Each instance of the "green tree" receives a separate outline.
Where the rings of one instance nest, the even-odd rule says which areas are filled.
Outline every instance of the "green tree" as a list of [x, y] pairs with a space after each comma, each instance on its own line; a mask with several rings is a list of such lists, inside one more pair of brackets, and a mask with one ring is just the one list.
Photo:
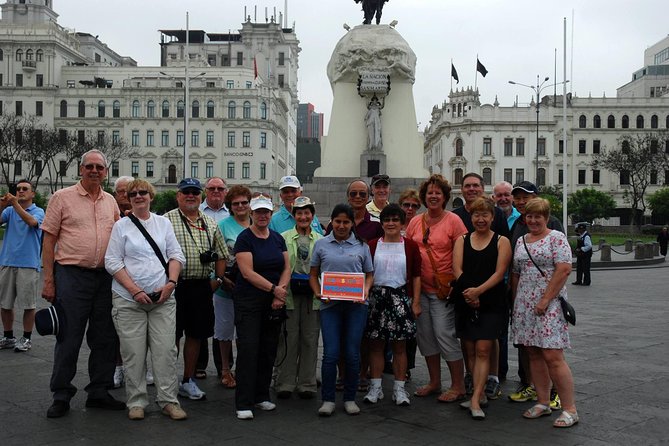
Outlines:
[[176, 199], [176, 191], [172, 190], [169, 190], [164, 192], [156, 194], [152, 202], [151, 207], [151, 211], [157, 214], [161, 215], [170, 210], [177, 208], [178, 206]]
[[666, 222], [669, 221], [669, 188], [663, 188], [650, 195], [648, 199], [649, 208], [653, 211], [654, 214], [661, 218]]
[[609, 218], [616, 207], [615, 201], [607, 194], [591, 188], [587, 188], [575, 192], [570, 195], [568, 201], [568, 210], [574, 223], [582, 221], [591, 222], [597, 218]]

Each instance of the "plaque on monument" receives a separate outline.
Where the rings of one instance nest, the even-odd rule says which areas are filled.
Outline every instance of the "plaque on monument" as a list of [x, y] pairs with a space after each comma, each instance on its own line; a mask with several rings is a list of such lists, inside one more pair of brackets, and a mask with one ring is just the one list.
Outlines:
[[368, 70], [366, 71], [360, 71], [358, 81], [358, 92], [360, 96], [372, 95], [381, 96], [387, 95], [391, 89], [390, 84], [390, 76], [389, 72], [382, 70]]

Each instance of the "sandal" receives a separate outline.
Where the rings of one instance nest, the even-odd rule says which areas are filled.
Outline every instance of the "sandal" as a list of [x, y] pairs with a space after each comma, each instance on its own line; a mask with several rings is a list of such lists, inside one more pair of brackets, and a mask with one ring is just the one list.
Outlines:
[[527, 419], [534, 419], [539, 418], [545, 416], [550, 416], [552, 412], [549, 406], [541, 404], [537, 404], [532, 407], [523, 413], [523, 417]]
[[567, 428], [571, 427], [579, 422], [579, 418], [578, 413], [571, 413], [567, 411], [562, 411], [561, 415], [557, 418], [553, 424], [554, 427], [559, 428]]
[[230, 372], [232, 371], [226, 371], [222, 373], [221, 384], [223, 386], [228, 389], [234, 389], [236, 386], [236, 381], [234, 375]]
[[430, 385], [425, 385], [416, 389], [415, 393], [414, 391], [414, 396], [419, 397], [426, 397], [431, 395], [438, 394], [441, 392], [441, 388], [435, 388], [428, 386]]
[[442, 403], [451, 403], [463, 401], [467, 398], [465, 393], [458, 393], [454, 389], [449, 389], [440, 395], [437, 400]]
[[205, 370], [197, 370], [195, 374], [195, 378], [199, 380], [208, 378], [207, 377], [207, 374]]

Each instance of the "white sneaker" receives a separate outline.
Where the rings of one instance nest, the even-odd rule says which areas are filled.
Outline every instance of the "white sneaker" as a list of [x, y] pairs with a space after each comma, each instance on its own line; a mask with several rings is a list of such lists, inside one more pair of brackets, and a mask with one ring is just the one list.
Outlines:
[[357, 405], [355, 401], [346, 401], [344, 404], [345, 410], [347, 414], [352, 415], [357, 415], [360, 413], [360, 409], [358, 405]]
[[150, 386], [153, 385], [154, 385], [154, 377], [152, 373], [152, 371], [147, 369], [146, 376], [146, 384]]
[[335, 403], [333, 402], [328, 401], [324, 401], [318, 411], [319, 416], [330, 416], [334, 413], [335, 409]]
[[3, 337], [1, 338], [0, 339], [0, 349], [11, 349], [15, 347], [16, 343], [16, 338], [12, 337], [13, 338]]
[[260, 409], [264, 411], [271, 411], [275, 409], [276, 408], [276, 404], [275, 404], [270, 401], [263, 401], [263, 402], [255, 404], [255, 407]]
[[186, 397], [192, 400], [200, 400], [205, 398], [206, 394], [200, 390], [191, 377], [188, 382], [180, 384], [179, 389], [179, 393], [178, 391], [179, 396]]
[[114, 374], [113, 379], [114, 388], [120, 388], [124, 383], [124, 371], [123, 366], [116, 366]]
[[16, 352], [25, 352], [29, 350], [32, 346], [31, 340], [24, 337], [22, 337], [17, 341], [16, 342], [14, 350]]
[[370, 386], [369, 390], [367, 394], [363, 399], [366, 403], [374, 404], [378, 402], [378, 400], [382, 400], [384, 397], [384, 395], [381, 387]]
[[410, 406], [410, 400], [407, 392], [404, 387], [394, 387], [392, 399], [398, 406]]
[[254, 416], [253, 412], [250, 410], [237, 410], [236, 413], [238, 419], [243, 420], [251, 420], [255, 417]]

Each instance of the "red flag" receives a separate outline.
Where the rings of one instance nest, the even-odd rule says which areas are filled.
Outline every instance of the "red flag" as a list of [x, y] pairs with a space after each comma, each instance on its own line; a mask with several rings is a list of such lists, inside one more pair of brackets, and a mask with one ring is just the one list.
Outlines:
[[257, 63], [254, 55], [254, 79], [257, 79], [258, 75]]

